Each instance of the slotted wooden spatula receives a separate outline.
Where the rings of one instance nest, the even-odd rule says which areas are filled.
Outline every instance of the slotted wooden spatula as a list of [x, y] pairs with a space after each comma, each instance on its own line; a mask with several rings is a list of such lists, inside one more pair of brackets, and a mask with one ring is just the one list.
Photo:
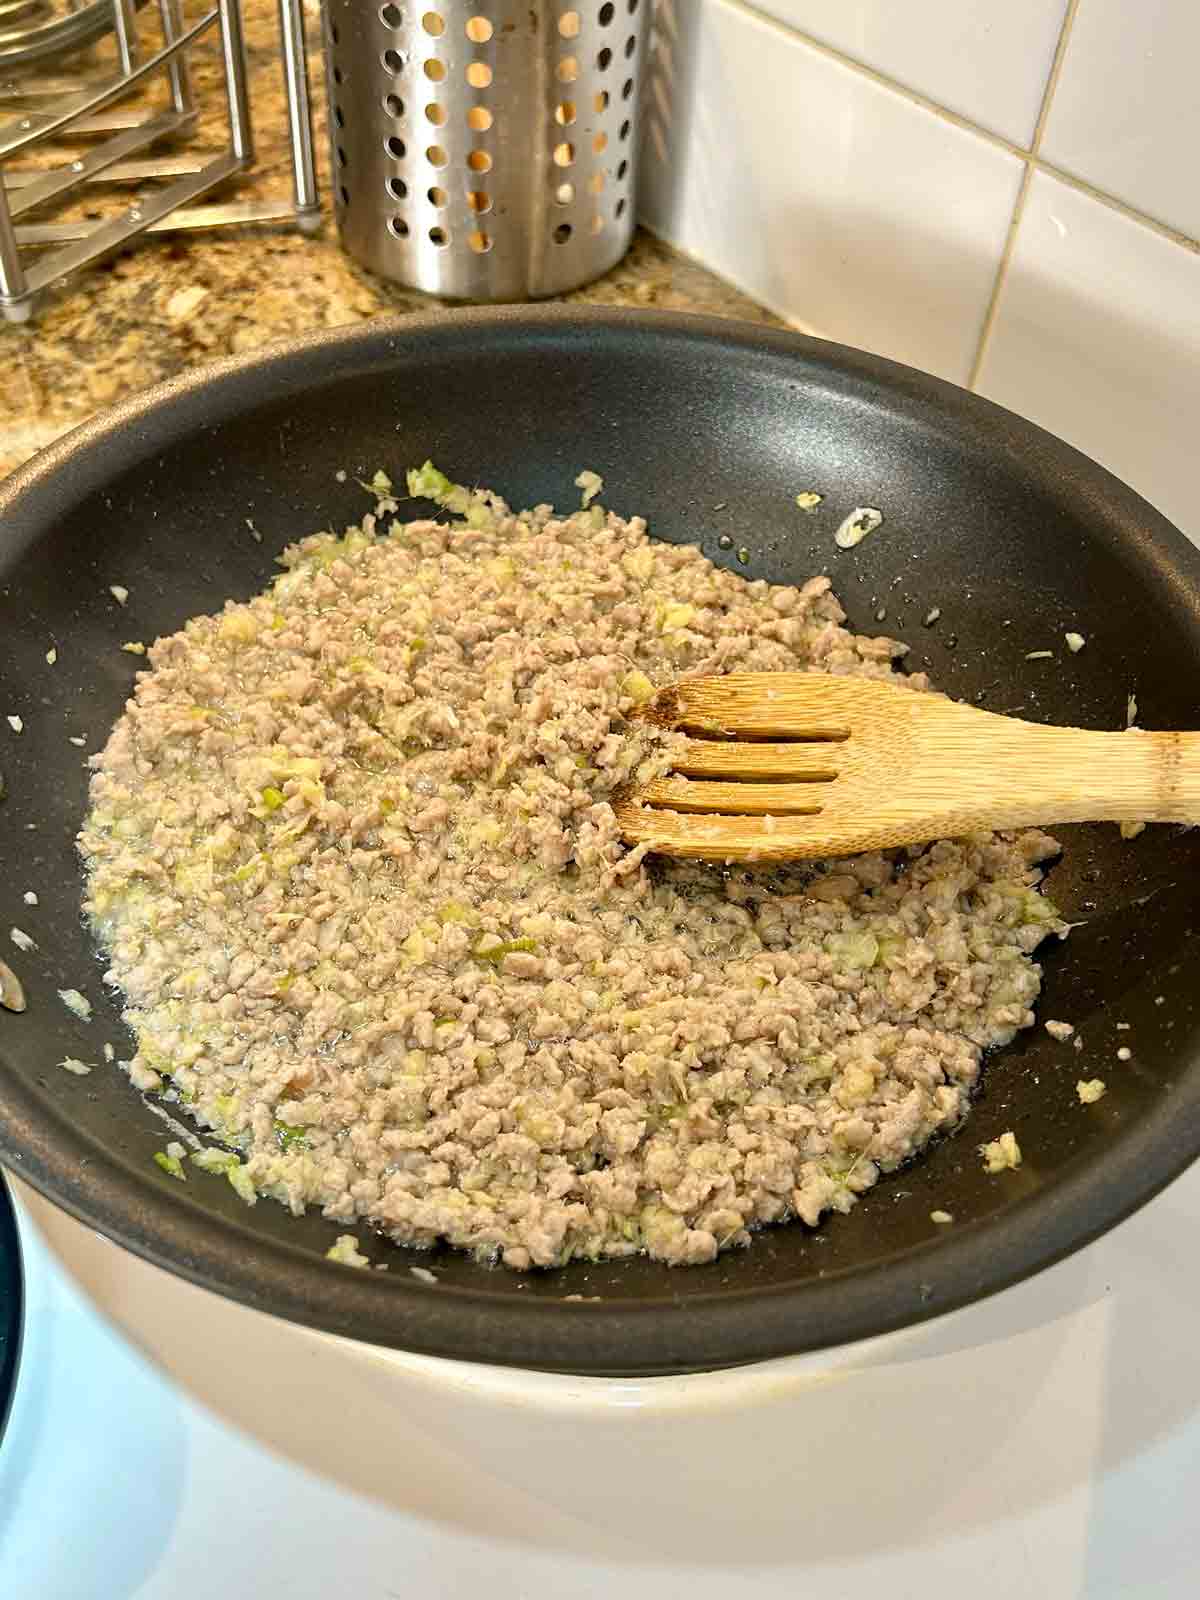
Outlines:
[[1098, 732], [1031, 724], [892, 683], [811, 673], [752, 673], [684, 680], [648, 701], [639, 714], [691, 735], [673, 773], [630, 795], [617, 809], [624, 838], [676, 856], [724, 861], [822, 858], [997, 829], [1082, 821], [1200, 823], [1200, 732]]

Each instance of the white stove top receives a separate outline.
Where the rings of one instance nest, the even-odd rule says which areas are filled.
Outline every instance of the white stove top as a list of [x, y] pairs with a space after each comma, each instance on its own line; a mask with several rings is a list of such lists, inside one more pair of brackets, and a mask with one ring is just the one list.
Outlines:
[[[465, 1600], [650, 1600], [686, 1592], [689, 1600], [932, 1599], [965, 1591], [974, 1599], [1193, 1600], [1200, 1570], [1200, 1275], [1193, 1266], [1200, 1211], [1200, 1164], [1139, 1215], [1087, 1251], [979, 1307], [837, 1358], [695, 1379], [620, 1383], [519, 1376], [389, 1355], [289, 1327], [191, 1288], [123, 1253], [18, 1189], [29, 1298], [24, 1357], [10, 1428], [0, 1447], [0, 1593], [4, 1600], [385, 1600]], [[137, 1329], [138, 1349], [109, 1319]]]

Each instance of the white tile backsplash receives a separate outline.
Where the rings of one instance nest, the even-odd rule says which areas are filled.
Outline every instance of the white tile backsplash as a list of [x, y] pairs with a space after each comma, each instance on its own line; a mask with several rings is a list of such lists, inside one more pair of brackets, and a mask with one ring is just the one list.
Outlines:
[[1197, 424], [1200, 420], [1200, 256], [1053, 178], [1039, 173], [1033, 182], [980, 377], [980, 391], [1043, 425], [1108, 466], [1200, 543], [1200, 498], [1196, 485]]
[[1012, 141], [1027, 146], [1032, 136], [1068, 0], [920, 0], [758, 0], [758, 8]]
[[1019, 159], [723, 0], [664, 0], [660, 6], [661, 58], [647, 99], [642, 211], [650, 225], [781, 312], [820, 331], [965, 383], [968, 377], [1021, 175]]
[[1194, 237], [1200, 237], [1200, 183], [1197, 176], [1197, 153], [1200, 149], [1200, 90], [1197, 83], [1197, 63], [1200, 59], [1200, 4], [1195, 0], [1081, 0], [1047, 123], [1042, 153], [1048, 161], [1109, 192], [1139, 210]]
[[643, 215], [651, 226], [801, 326], [976, 386], [1082, 447], [1124, 477], [1200, 542], [1192, 464], [1200, 431], [1200, 143], [1200, 0], [750, 0], [657, 0], [658, 64], [647, 99]]

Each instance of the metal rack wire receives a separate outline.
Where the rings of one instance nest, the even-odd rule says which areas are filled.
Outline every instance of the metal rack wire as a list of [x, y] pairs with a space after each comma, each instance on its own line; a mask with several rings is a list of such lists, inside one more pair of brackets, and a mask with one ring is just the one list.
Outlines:
[[[320, 225], [320, 206], [314, 163], [309, 76], [301, 0], [277, 0], [290, 149], [291, 195], [266, 200], [193, 203], [254, 163], [254, 147], [240, 0], [219, 0], [193, 23], [185, 24], [179, 0], [155, 0], [161, 45], [147, 53], [134, 0], [97, 0], [56, 23], [60, 27], [74, 16], [76, 41], [83, 36], [81, 18], [93, 29], [84, 42], [96, 37], [94, 11], [105, 11], [116, 48], [116, 70], [96, 78], [31, 79], [0, 84], [0, 99], [17, 113], [0, 127], [0, 311], [9, 321], [27, 321], [40, 293], [59, 278], [118, 250], [141, 234], [287, 221], [310, 233]], [[213, 31], [219, 42], [225, 103], [225, 148], [203, 156], [136, 157], [161, 140], [195, 132], [199, 116], [192, 84], [189, 50]], [[108, 218], [23, 222], [36, 208], [78, 197], [89, 184], [171, 180]], [[56, 138], [90, 140], [85, 153], [58, 166], [12, 173], [5, 165]], [[161, 74], [168, 91], [166, 108], [132, 106], [127, 103]]]

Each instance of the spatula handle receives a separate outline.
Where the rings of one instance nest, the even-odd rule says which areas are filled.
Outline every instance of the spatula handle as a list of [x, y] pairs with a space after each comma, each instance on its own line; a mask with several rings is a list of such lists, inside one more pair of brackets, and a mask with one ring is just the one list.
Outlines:
[[933, 765], [957, 764], [956, 779], [959, 803], [978, 808], [981, 826], [1008, 828], [1043, 822], [1110, 821], [1200, 823], [1200, 734], [1135, 730], [1114, 733], [1050, 727], [989, 715], [987, 737], [979, 739], [978, 712], [970, 712], [961, 720], [966, 742], [958, 759], [947, 746], [944, 727], [930, 754]]

